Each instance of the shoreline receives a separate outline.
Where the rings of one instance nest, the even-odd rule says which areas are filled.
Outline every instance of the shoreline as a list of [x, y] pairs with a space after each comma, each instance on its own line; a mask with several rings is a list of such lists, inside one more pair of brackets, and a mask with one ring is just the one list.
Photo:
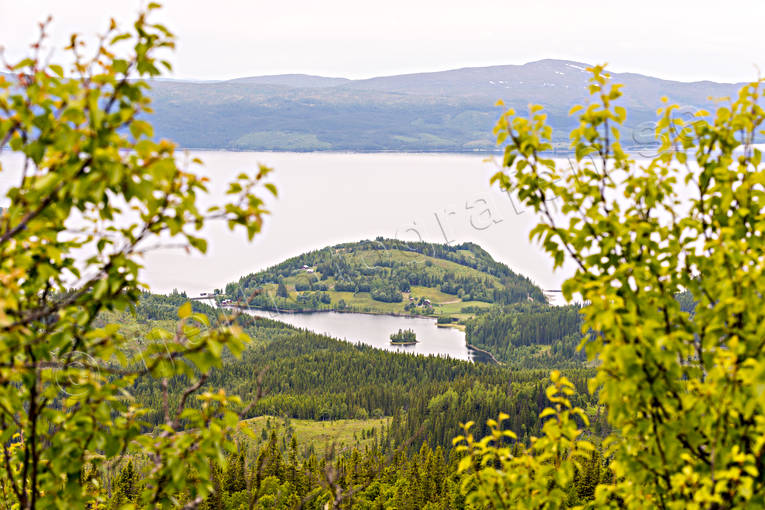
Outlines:
[[[180, 151], [240, 153], [264, 153], [287, 154], [360, 154], [364, 155], [385, 154], [401, 154], [412, 155], [423, 154], [442, 155], [485, 156], [489, 155], [502, 156], [504, 151], [491, 148], [475, 149], [411, 149], [322, 149], [291, 150], [269, 149], [239, 149], [227, 147], [222, 148], [198, 147], [187, 147], [179, 146], [175, 148]], [[566, 157], [572, 156], [576, 153], [568, 147], [568, 142], [560, 141], [562, 147], [540, 153], [544, 155]], [[637, 146], [624, 148], [626, 153], [633, 156], [641, 156], [641, 151], [657, 149], [656, 147]]]
[[[393, 313], [369, 312], [358, 312], [343, 310], [326, 310], [304, 311], [282, 311], [251, 307], [246, 307], [231, 305], [227, 305], [227, 307], [246, 310], [248, 309], [266, 312], [302, 314], [321, 313], [337, 312], [335, 313], [356, 313], [370, 315], [382, 315], [406, 318], [423, 318], [436, 320], [437, 318], [432, 316], [416, 315], [408, 315]], [[467, 342], [467, 338], [465, 338], [465, 344], [468, 349], [480, 352], [488, 356], [494, 364], [502, 366], [505, 364], [498, 360], [491, 352], [473, 345]], [[403, 343], [399, 343], [391, 341], [389, 344], [403, 346], [416, 345], [419, 341]], [[465, 332], [456, 324], [440, 325], [436, 324], [437, 327], [453, 328]]]
[[[249, 149], [217, 148], [200, 148], [184, 147], [178, 146], [177, 150], [184, 151], [207, 152], [251, 153], [270, 153], [293, 154], [433, 154], [456, 155], [484, 155], [491, 154], [500, 156], [504, 152], [490, 149], [473, 150], [427, 149], [371, 149], [367, 150], [359, 149], [337, 149], [315, 150], [311, 149], [301, 150]], [[574, 151], [570, 151], [572, 155]]]
[[[429, 315], [409, 314], [405, 314], [394, 312], [375, 312], [365, 311], [343, 310], [336, 309], [322, 310], [282, 310], [258, 307], [251, 306], [231, 305], [225, 305], [224, 308], [236, 308], [242, 310], [253, 310], [265, 312], [270, 312], [286, 314], [296, 314], [329, 313], [352, 313], [368, 315], [381, 315], [406, 318], [421, 318], [437, 320], [437, 316]], [[449, 325], [441, 325], [448, 327], [454, 327]]]
[[502, 366], [504, 365], [504, 363], [499, 361], [495, 357], [491, 352], [475, 346], [471, 344], [467, 343], [467, 339], [466, 341], [466, 346], [470, 349], [483, 353], [489, 356], [495, 364]]

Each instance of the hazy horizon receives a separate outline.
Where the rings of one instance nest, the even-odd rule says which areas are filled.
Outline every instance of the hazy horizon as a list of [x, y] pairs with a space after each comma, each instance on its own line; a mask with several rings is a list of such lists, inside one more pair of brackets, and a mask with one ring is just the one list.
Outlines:
[[[209, 81], [283, 74], [304, 74], [355, 79], [498, 65], [518, 65], [547, 58], [592, 63], [608, 62], [611, 72], [631, 72], [674, 81], [710, 81], [734, 83], [756, 79], [765, 64], [765, 41], [759, 36], [758, 23], [765, 13], [765, 3], [739, 0], [722, 9], [712, 2], [670, 3], [650, 0], [637, 5], [599, 1], [585, 9], [573, 4], [545, 1], [532, 4], [508, 1], [478, 0], [467, 7], [463, 3], [425, 0], [416, 3], [393, 0], [383, 6], [340, 0], [318, 3], [298, 0], [288, 3], [230, 1], [214, 5], [196, 0], [167, 0], [158, 16], [178, 37], [178, 49], [169, 59], [175, 64], [174, 79]], [[0, 25], [8, 61], [16, 60], [26, 53], [37, 32], [37, 22], [53, 14], [51, 46], [61, 48], [72, 31], [91, 37], [104, 29], [111, 15], [123, 26], [129, 26], [143, 2], [135, 0], [129, 2], [78, 0], [77, 7], [51, 0], [22, 3], [0, 0]]]

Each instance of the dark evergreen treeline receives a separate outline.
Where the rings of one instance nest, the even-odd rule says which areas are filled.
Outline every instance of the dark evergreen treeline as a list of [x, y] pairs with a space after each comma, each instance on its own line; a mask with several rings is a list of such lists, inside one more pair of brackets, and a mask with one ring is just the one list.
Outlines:
[[524, 303], [496, 309], [467, 321], [466, 328], [466, 339], [469, 344], [492, 352], [498, 360], [510, 363], [518, 367], [543, 367], [556, 368], [576, 366], [587, 360], [584, 351], [577, 349], [583, 337], [581, 330], [582, 322], [578, 306], [553, 307], [534, 303]]
[[[211, 460], [210, 479], [214, 490], [199, 507], [206, 510], [238, 510], [242, 508], [319, 509], [326, 508], [361, 509], [396, 508], [400, 510], [442, 509], [467, 510], [456, 466], [460, 456], [454, 451], [447, 452], [440, 446], [433, 447], [427, 442], [408, 454], [403, 450], [392, 447], [388, 432], [382, 431], [369, 446], [355, 447], [337, 454], [319, 457], [310, 449], [302, 449], [288, 424], [284, 430], [271, 429], [263, 438], [239, 442], [238, 451], [228, 456], [222, 466]], [[136, 502], [142, 488], [141, 473], [151, 467], [137, 452], [120, 467], [116, 466], [109, 472], [91, 473], [89, 482], [106, 488], [108, 500], [107, 509], [116, 509], [123, 505]], [[614, 481], [599, 450], [581, 464], [568, 488], [567, 506], [582, 504], [592, 499], [596, 485]], [[179, 494], [177, 499], [182, 505], [189, 498], [184, 494]], [[192, 479], [200, 475], [190, 471], [186, 476]], [[516, 443], [513, 448], [516, 454], [522, 446]]]

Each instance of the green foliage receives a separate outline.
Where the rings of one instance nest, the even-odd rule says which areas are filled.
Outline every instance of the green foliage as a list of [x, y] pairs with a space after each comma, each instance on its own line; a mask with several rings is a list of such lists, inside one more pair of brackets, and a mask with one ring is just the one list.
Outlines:
[[574, 305], [561, 307], [530, 303], [520, 303], [501, 309], [493, 309], [466, 322], [466, 339], [468, 344], [490, 351], [499, 360], [517, 367], [530, 368], [574, 367], [586, 361], [585, 353], [577, 349], [582, 339], [581, 332], [582, 322], [580, 314], [580, 307]]
[[[177, 505], [174, 494], [185, 493], [189, 502], [201, 501], [211, 489], [209, 459], [222, 459], [239, 420], [240, 399], [212, 389], [192, 397], [211, 368], [221, 365], [222, 351], [239, 354], [250, 340], [237, 323], [225, 317], [215, 322], [188, 303], [180, 304], [175, 332], [156, 328], [143, 342], [128, 342], [117, 324], [100, 324], [105, 313], [121, 313], [141, 303], [140, 260], [153, 246], [171, 239], [191, 251], [205, 252], [206, 240], [197, 234], [207, 221], [217, 219], [244, 230], [250, 238], [259, 231], [266, 211], [254, 191], [271, 171], [262, 166], [253, 177], [243, 174], [229, 186], [230, 203], [201, 210], [196, 200], [206, 192], [206, 179], [178, 165], [173, 143], [152, 140], [152, 126], [146, 119], [151, 110], [144, 80], [171, 66], [155, 55], [175, 45], [171, 32], [148, 19], [156, 4], [150, 4], [146, 13], [141, 13], [130, 31], [121, 32], [113, 21], [90, 58], [78, 36], [70, 38], [71, 70], [47, 62], [39, 52], [13, 66], [13, 78], [0, 77], [0, 144], [24, 156], [22, 178], [6, 193], [11, 205], [0, 214], [0, 432], [5, 468], [0, 473], [4, 502], [12, 508], [84, 508], [105, 503], [106, 493], [84, 474], [98, 472], [130, 449], [139, 448], [152, 467], [141, 475], [140, 491], [130, 464], [119, 475], [119, 498], [155, 508]], [[146, 410], [135, 402], [127, 390], [140, 376], [160, 380], [182, 375], [190, 384], [172, 410], [165, 404], [163, 424], [151, 435], [144, 435]], [[40, 50], [46, 27], [35, 47]]]
[[276, 293], [277, 297], [286, 298], [290, 297], [287, 289], [283, 281], [280, 281], [278, 285]]
[[[453, 458], [448, 458], [441, 447], [431, 448], [426, 442], [417, 450], [408, 455], [400, 450], [387, 450], [382, 447], [383, 437], [376, 434], [365, 448], [333, 449], [329, 455], [318, 458], [310, 448], [291, 434], [289, 428], [283, 432], [274, 430], [262, 441], [254, 440], [241, 441], [238, 445], [239, 451], [227, 457], [222, 465], [213, 464], [209, 472], [214, 490], [198, 508], [206, 510], [239, 510], [243, 508], [315, 509], [334, 508], [395, 508], [410, 510], [425, 508], [463, 509]], [[101, 474], [93, 475], [94, 482], [111, 489], [115, 494], [119, 493], [122, 482], [120, 477], [116, 482]], [[146, 465], [134, 472], [137, 476], [143, 476], [151, 465]], [[178, 502], [188, 500], [188, 494], [178, 493]], [[117, 509], [119, 504], [116, 499], [107, 507]], [[133, 459], [126, 463], [132, 467]]]
[[[495, 127], [499, 143], [508, 142], [504, 155], [504, 170], [493, 177], [503, 188], [516, 190], [521, 200], [543, 217], [532, 233], [559, 266], [568, 258], [578, 269], [562, 288], [567, 299], [577, 294], [584, 300], [584, 326], [593, 330], [586, 352], [599, 365], [589, 387], [605, 406], [614, 432], [606, 442], [616, 483], [595, 489], [596, 505], [632, 508], [752, 508], [765, 506], [765, 401], [763, 397], [765, 309], [762, 305], [765, 263], [765, 176], [760, 149], [752, 145], [756, 135], [763, 135], [762, 82], [748, 84], [733, 100], [721, 104], [714, 114], [699, 112], [690, 124], [674, 117], [675, 105], [662, 104], [657, 132], [662, 152], [650, 161], [634, 161], [622, 150], [619, 129], [625, 119], [625, 110], [614, 102], [621, 96], [620, 85], [611, 85], [602, 65], [592, 68], [589, 89], [594, 101], [588, 106], [576, 108], [580, 125], [570, 133], [575, 156], [572, 169], [562, 168], [543, 154], [550, 148], [551, 132], [540, 106], [532, 106], [528, 117], [517, 116], [510, 109]], [[553, 489], [528, 498], [547, 498], [557, 505], [560, 500], [555, 476]], [[551, 210], [551, 199], [557, 199], [561, 214]]]
[[410, 329], [402, 330], [404, 329], [399, 329], [398, 331], [390, 335], [391, 343], [417, 343], [416, 335], [414, 331]]
[[464, 434], [454, 439], [458, 451], [468, 453], [459, 461], [458, 472], [463, 473], [461, 489], [467, 496], [467, 501], [479, 508], [510, 508], [527, 509], [568, 507], [569, 491], [573, 483], [576, 472], [595, 449], [592, 444], [579, 438], [582, 434], [575, 417], [587, 425], [587, 417], [581, 408], [573, 407], [568, 397], [574, 394], [574, 385], [557, 371], [551, 373], [552, 386], [547, 389], [547, 397], [555, 406], [546, 408], [540, 415], [540, 419], [545, 419], [541, 437], [532, 437], [529, 448], [513, 448], [516, 435], [511, 431], [502, 429], [501, 425], [509, 416], [501, 412], [497, 420], [489, 420], [490, 434], [477, 441], [470, 432], [473, 422], [464, 424]]
[[136, 502], [137, 500], [139, 485], [138, 475], [135, 470], [132, 460], [131, 460], [121, 469], [111, 501], [110, 506], [117, 508], [123, 505]]

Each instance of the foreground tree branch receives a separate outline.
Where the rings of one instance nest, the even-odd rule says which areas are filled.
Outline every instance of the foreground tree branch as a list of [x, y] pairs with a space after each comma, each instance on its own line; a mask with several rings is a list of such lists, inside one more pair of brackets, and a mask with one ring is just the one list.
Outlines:
[[[94, 328], [104, 311], [125, 311], [136, 305], [143, 289], [140, 277], [142, 253], [164, 240], [204, 253], [207, 241], [198, 233], [208, 221], [225, 221], [231, 229], [243, 229], [250, 239], [257, 234], [268, 211], [256, 193], [262, 185], [273, 196], [277, 190], [265, 181], [271, 170], [260, 165], [252, 175], [241, 174], [229, 187], [230, 202], [202, 210], [196, 200], [207, 192], [206, 179], [187, 167], [178, 167], [173, 143], [155, 140], [149, 120], [150, 104], [145, 80], [171, 68], [157, 53], [174, 47], [174, 36], [162, 25], [151, 21], [152, 3], [127, 32], [121, 30], [113, 20], [90, 54], [76, 35], [67, 48], [74, 60], [70, 69], [42, 60], [40, 51], [46, 42], [47, 23], [42, 26], [40, 39], [32, 45], [32, 57], [5, 66], [12, 79], [0, 78], [0, 145], [24, 156], [20, 183], [6, 194], [11, 203], [0, 219], [0, 428], [4, 438], [0, 482], [9, 506], [25, 509], [59, 507], [80, 508], [101, 506], [108, 495], [86, 483], [66, 483], [112, 465], [131, 452], [139, 451], [152, 459], [153, 467], [138, 498], [140, 505], [172, 506], [177, 494], [186, 494], [192, 507], [202, 501], [211, 489], [209, 480], [191, 484], [174, 474], [192, 468], [203, 474], [209, 469], [208, 458], [221, 456], [231, 445], [230, 438], [238, 423], [240, 400], [222, 392], [202, 391], [210, 368], [220, 365], [222, 349], [238, 356], [250, 341], [231, 316], [212, 328], [205, 317], [192, 313], [190, 304], [179, 309], [179, 327], [175, 335], [160, 332], [148, 343], [127, 342], [116, 325]], [[180, 375], [197, 380], [185, 390], [156, 437], [151, 437], [142, 418], [147, 412], [129, 398], [129, 388], [138, 377], [169, 379]]]

